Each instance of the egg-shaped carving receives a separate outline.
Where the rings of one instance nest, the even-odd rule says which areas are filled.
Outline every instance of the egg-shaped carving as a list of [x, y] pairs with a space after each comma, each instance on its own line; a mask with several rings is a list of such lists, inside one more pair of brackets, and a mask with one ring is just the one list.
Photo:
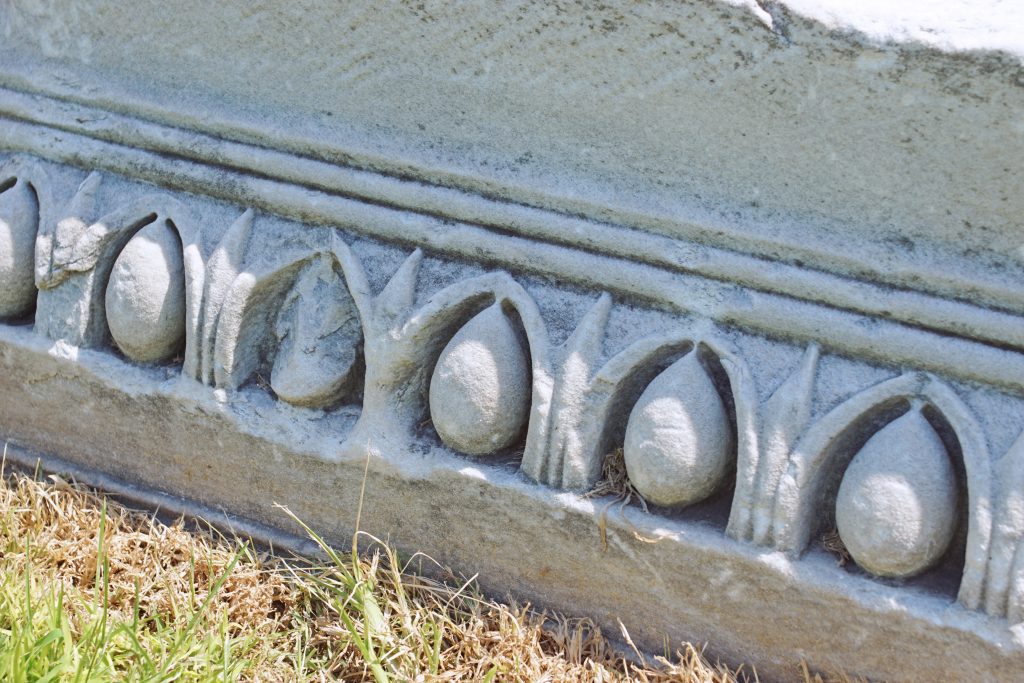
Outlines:
[[181, 347], [185, 336], [185, 282], [181, 243], [177, 234], [167, 222], [159, 221], [144, 227], [130, 239], [117, 258], [110, 273], [105, 295], [106, 316], [111, 335], [116, 345], [128, 358], [140, 362], [157, 362], [171, 359]]
[[648, 502], [664, 507], [681, 507], [701, 501], [709, 496], [723, 483], [735, 455], [735, 439], [725, 405], [713, 382], [694, 351], [672, 364], [649, 384], [633, 408], [628, 420], [623, 449], [625, 463], [630, 482]]
[[956, 529], [958, 509], [957, 478], [948, 453], [938, 434], [918, 409], [913, 409], [874, 434], [854, 457], [843, 476], [836, 503], [836, 521], [840, 537], [859, 566], [876, 575], [886, 577], [909, 577], [924, 571], [938, 562], [950, 545]]
[[357, 364], [362, 342], [362, 329], [356, 306], [343, 280], [335, 271], [331, 262], [325, 258], [319, 258], [304, 269], [287, 295], [278, 315], [276, 330], [279, 342], [271, 374], [271, 387], [280, 398], [292, 404], [306, 407], [323, 408], [341, 402], [358, 390]]
[[39, 210], [37, 196], [27, 182], [20, 180], [0, 194], [0, 317], [13, 317], [27, 314], [34, 306], [37, 294], [34, 282], [34, 248], [39, 222]]
[[520, 434], [528, 418], [532, 390], [531, 372], [528, 356], [517, 332], [499, 304], [494, 304], [475, 316], [456, 333], [443, 350], [435, 367], [429, 389], [430, 414], [436, 431], [444, 443], [456, 451], [473, 455], [491, 454], [511, 445]]

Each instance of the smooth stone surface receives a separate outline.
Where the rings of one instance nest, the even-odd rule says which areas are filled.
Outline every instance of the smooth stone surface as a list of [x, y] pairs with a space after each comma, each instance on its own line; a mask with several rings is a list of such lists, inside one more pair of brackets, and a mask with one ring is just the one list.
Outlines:
[[280, 398], [294, 405], [319, 408], [338, 403], [357, 390], [356, 363], [362, 341], [362, 329], [355, 305], [342, 278], [335, 272], [327, 259], [319, 258], [303, 270], [286, 298], [278, 316], [276, 331], [279, 343], [270, 379], [271, 387]]
[[680, 507], [698, 502], [709, 496], [722, 482], [735, 455], [735, 440], [721, 397], [693, 350], [660, 374], [649, 384], [633, 408], [627, 425], [623, 453], [630, 481], [649, 503], [669, 507]]
[[35, 305], [36, 291], [34, 283], [34, 247], [39, 221], [38, 201], [32, 189], [26, 182], [20, 180], [0, 195], [0, 318], [18, 316], [26, 313]]
[[529, 412], [531, 391], [531, 373], [529, 360], [518, 335], [499, 304], [494, 304], [475, 316], [453, 336], [440, 355], [431, 380], [429, 393], [430, 413], [435, 429], [444, 443], [459, 452], [475, 455], [491, 454], [511, 445], [523, 430]]
[[855, 456], [843, 477], [836, 503], [836, 520], [839, 534], [854, 560], [863, 568], [876, 575], [888, 577], [908, 577], [918, 574], [934, 565], [947, 550], [955, 532], [958, 507], [956, 475], [945, 447], [937, 434], [919, 410], [913, 409], [876, 433]]
[[185, 333], [185, 283], [181, 243], [175, 231], [165, 222], [151, 224], [141, 229], [126, 245], [116, 259], [107, 284], [105, 299], [106, 315], [111, 335], [118, 348], [129, 358], [138, 362], [156, 362], [169, 359], [181, 348]]

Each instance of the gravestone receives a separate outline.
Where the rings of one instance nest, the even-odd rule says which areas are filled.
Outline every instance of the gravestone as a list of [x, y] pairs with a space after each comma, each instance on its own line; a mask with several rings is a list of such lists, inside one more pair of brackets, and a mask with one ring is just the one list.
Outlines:
[[889, 680], [1024, 680], [1024, 461], [1024, 192], [1024, 10], [997, 1], [952, 7], [813, 1], [646, 0], [638, 3], [180, 3], [53, 0], [0, 7], [0, 428], [11, 460], [57, 470], [163, 508], [217, 516], [256, 537], [290, 543], [298, 533], [278, 504], [343, 546], [359, 528], [471, 575], [489, 592], [592, 618], [653, 651], [682, 639], [713, 643], [712, 655], [754, 663], [762, 677], [792, 678], [796, 662]]

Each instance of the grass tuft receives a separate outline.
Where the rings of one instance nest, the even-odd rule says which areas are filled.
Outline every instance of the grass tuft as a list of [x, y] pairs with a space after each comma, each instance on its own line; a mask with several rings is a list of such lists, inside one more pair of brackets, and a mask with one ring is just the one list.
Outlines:
[[[672, 658], [650, 657], [636, 650], [626, 657], [591, 621], [537, 612], [528, 605], [501, 604], [481, 596], [472, 581], [439, 581], [410, 570], [433, 561], [420, 554], [403, 563], [392, 547], [362, 533], [355, 538], [362, 552], [340, 554], [292, 515], [324, 552], [327, 561], [280, 557], [258, 552], [247, 542], [223, 537], [211, 528], [187, 529], [181, 521], [170, 525], [107, 500], [98, 493], [54, 476], [47, 482], [16, 474], [0, 478], [0, 679], [9, 683], [111, 681], [168, 682], [257, 681], [619, 681], [721, 683], [755, 679], [708, 661], [699, 648], [683, 643]], [[810, 682], [820, 679], [794, 664], [794, 676]], [[616, 636], [632, 643], [626, 630]]]

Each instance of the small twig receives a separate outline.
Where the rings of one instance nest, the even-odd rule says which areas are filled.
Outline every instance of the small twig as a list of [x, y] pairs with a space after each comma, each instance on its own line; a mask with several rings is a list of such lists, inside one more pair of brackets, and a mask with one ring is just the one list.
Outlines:
[[842, 567], [853, 560], [839, 534], [838, 529], [834, 528], [821, 536], [821, 543], [825, 550], [835, 555], [837, 559], [838, 566]]
[[602, 466], [602, 477], [591, 490], [583, 494], [583, 498], [614, 497], [602, 509], [598, 519], [598, 527], [603, 549], [607, 550], [607, 517], [609, 509], [618, 502], [619, 511], [637, 540], [647, 543], [654, 543], [660, 540], [643, 536], [622, 514], [626, 506], [635, 499], [645, 512], [649, 512], [646, 501], [629, 480], [624, 460], [623, 449], [618, 448], [604, 458]]

